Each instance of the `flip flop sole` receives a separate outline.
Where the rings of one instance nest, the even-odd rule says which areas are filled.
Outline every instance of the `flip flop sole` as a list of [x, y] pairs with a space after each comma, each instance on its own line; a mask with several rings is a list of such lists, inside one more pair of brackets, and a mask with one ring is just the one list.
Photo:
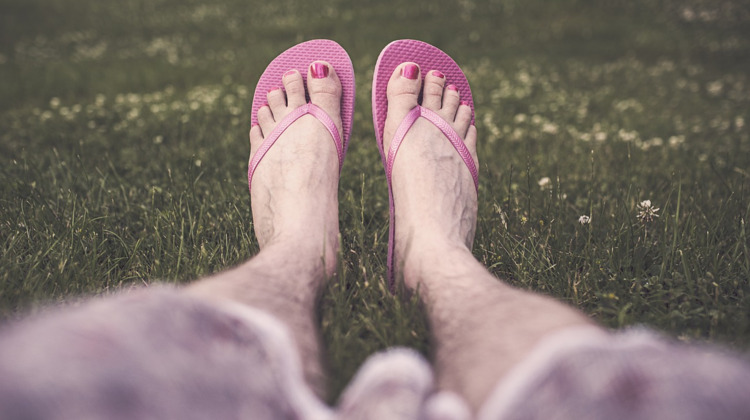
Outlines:
[[275, 58], [267, 67], [257, 83], [253, 99], [251, 118], [252, 124], [258, 124], [257, 112], [260, 108], [266, 104], [266, 96], [268, 91], [282, 86], [282, 77], [288, 70], [297, 69], [302, 75], [306, 85], [308, 68], [313, 61], [327, 61], [333, 68], [338, 76], [342, 86], [341, 115], [343, 132], [342, 137], [344, 154], [346, 152], [351, 132], [355, 98], [355, 82], [354, 71], [351, 60], [345, 50], [337, 43], [331, 40], [317, 39], [298, 44], [288, 49]]
[[418, 40], [398, 40], [392, 42], [385, 47], [380, 54], [376, 64], [373, 79], [372, 106], [374, 123], [378, 145], [384, 166], [386, 155], [383, 149], [383, 135], [387, 111], [387, 85], [393, 72], [400, 63], [407, 62], [414, 62], [419, 65], [423, 75], [432, 70], [440, 70], [446, 77], [446, 84], [452, 84], [457, 87], [460, 95], [460, 100], [468, 102], [472, 110], [472, 119], [470, 123], [474, 124], [474, 104], [468, 80], [456, 62], [442, 50], [434, 46]]

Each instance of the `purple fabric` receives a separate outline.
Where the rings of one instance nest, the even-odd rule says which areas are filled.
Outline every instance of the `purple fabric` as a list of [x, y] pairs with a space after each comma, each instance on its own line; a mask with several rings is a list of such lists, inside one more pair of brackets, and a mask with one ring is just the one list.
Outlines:
[[[174, 289], [157, 287], [119, 296], [94, 300], [77, 307], [58, 309], [0, 328], [0, 417], [4, 420], [52, 419], [56, 420], [105, 419], [379, 419], [462, 420], [470, 417], [466, 405], [454, 394], [435, 392], [432, 373], [427, 362], [412, 350], [394, 349], [371, 356], [348, 386], [336, 407], [326, 407], [304, 384], [297, 354], [283, 325], [268, 314], [250, 308], [218, 306], [191, 298]], [[524, 363], [534, 365], [503, 381], [479, 414], [481, 420], [498, 419], [742, 419], [750, 418], [750, 364], [737, 356], [710, 346], [686, 345], [665, 340], [646, 330], [604, 336], [594, 340], [580, 340], [573, 334], [561, 333], [565, 347], [547, 343], [534, 352], [549, 354], [541, 359], [531, 357]]]

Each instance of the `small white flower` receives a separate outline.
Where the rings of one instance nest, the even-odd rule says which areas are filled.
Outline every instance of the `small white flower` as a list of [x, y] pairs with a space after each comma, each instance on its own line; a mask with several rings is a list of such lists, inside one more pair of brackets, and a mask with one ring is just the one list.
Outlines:
[[558, 125], [550, 122], [545, 122], [542, 126], [542, 132], [549, 134], [557, 134], [559, 130], [559, 129]]
[[544, 177], [540, 179], [539, 178], [538, 184], [541, 189], [551, 188], [551, 179], [548, 177]]
[[724, 83], [720, 80], [716, 80], [707, 84], [706, 89], [710, 95], [715, 96], [719, 95], [722, 91], [724, 87]]
[[587, 215], [581, 215], [578, 220], [578, 221], [581, 225], [585, 225], [590, 223], [591, 222], [591, 218]]
[[652, 206], [651, 200], [645, 200], [639, 203], [637, 207], [638, 213], [637, 217], [643, 222], [651, 222], [654, 218], [658, 218], [659, 216], [657, 213], [660, 209]]

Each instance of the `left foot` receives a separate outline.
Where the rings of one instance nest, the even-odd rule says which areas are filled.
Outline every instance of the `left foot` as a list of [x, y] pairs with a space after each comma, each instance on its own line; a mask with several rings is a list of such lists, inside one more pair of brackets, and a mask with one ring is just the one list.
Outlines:
[[[325, 257], [327, 275], [333, 273], [338, 245], [338, 204], [337, 197], [339, 170], [336, 148], [330, 134], [321, 122], [311, 115], [305, 115], [297, 120], [280, 136], [260, 162], [252, 177], [251, 195], [254, 229], [261, 248], [277, 243], [283, 243], [300, 252], [313, 252], [315, 258]], [[301, 74], [294, 69], [285, 74], [278, 88], [267, 92], [268, 105], [260, 108], [258, 112], [258, 124], [250, 129], [251, 159], [265, 139], [288, 114], [306, 103], [304, 81]], [[333, 120], [338, 130], [342, 133], [340, 106], [342, 87], [332, 65], [318, 60], [308, 68], [307, 87], [311, 102], [324, 110]]]

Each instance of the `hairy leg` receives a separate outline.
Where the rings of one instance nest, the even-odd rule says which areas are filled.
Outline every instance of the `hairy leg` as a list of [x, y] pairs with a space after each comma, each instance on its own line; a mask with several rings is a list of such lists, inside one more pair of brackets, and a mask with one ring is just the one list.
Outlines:
[[[318, 293], [325, 280], [334, 273], [338, 248], [338, 160], [331, 136], [322, 124], [312, 116], [308, 115], [301, 118], [289, 127], [264, 157], [253, 176], [251, 195], [254, 227], [261, 249], [258, 255], [242, 265], [199, 281], [186, 288], [188, 294], [211, 300], [227, 300], [265, 310], [279, 319], [288, 327], [297, 346], [307, 382], [320, 397], [324, 393], [324, 376], [320, 361], [321, 352], [314, 311]], [[259, 109], [259, 124], [250, 130], [251, 155], [257, 151], [264, 139], [287, 114], [305, 103], [304, 80], [298, 72], [292, 71], [284, 75], [282, 88], [268, 92], [268, 106]], [[341, 132], [340, 109], [341, 85], [332, 67], [326, 63], [316, 62], [310, 68], [307, 80], [311, 101], [327, 112]]]
[[[552, 299], [513, 288], [491, 275], [470, 253], [476, 222], [477, 200], [471, 175], [462, 160], [441, 132], [429, 122], [420, 119], [411, 128], [400, 148], [393, 168], [393, 188], [395, 209], [397, 217], [395, 264], [407, 287], [419, 290], [421, 298], [426, 305], [436, 346], [436, 369], [440, 386], [464, 396], [473, 410], [477, 410], [495, 385], [515, 365], [523, 359], [541, 338], [554, 331], [571, 326], [596, 326], [581, 313]], [[420, 77], [410, 78], [414, 71], [401, 72], [405, 66], [416, 66], [412, 63], [404, 63], [395, 70], [388, 85], [388, 113], [384, 134], [386, 151], [400, 121], [417, 103], [419, 93], [423, 90], [423, 106], [436, 112], [449, 123], [462, 138], [476, 161], [476, 129], [471, 124], [471, 109], [460, 101], [455, 86], [448, 85], [438, 69], [420, 69], [420, 76], [425, 71], [424, 86]]]

